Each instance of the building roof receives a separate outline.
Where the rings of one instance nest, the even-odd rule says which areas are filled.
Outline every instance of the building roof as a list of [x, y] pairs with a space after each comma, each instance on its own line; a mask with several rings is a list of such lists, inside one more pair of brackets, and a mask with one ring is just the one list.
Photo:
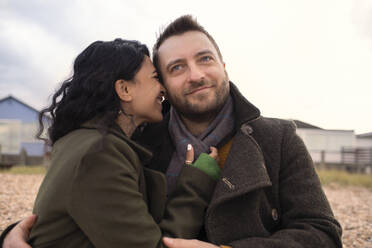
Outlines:
[[308, 123], [303, 122], [298, 120], [291, 120], [296, 124], [297, 128], [301, 128], [314, 129], [322, 129], [322, 128], [312, 125]]
[[372, 138], [372, 132], [368, 132], [370, 133], [367, 133], [356, 135], [357, 138], [362, 138], [365, 139], [363, 138], [370, 139]]
[[5, 97], [1, 99], [0, 98], [0, 103], [4, 101], [11, 100], [13, 100], [19, 103], [32, 110], [38, 113], [39, 113], [39, 110], [38, 110], [31, 106], [18, 99], [11, 95], [10, 95], [6, 97]]
[[[23, 120], [21, 121], [27, 123], [34, 122], [38, 122], [40, 111], [35, 108], [22, 101], [11, 95], [5, 97], [0, 99], [0, 119], [16, 119]], [[44, 115], [44, 121], [49, 121], [51, 120], [50, 116], [48, 114]]]

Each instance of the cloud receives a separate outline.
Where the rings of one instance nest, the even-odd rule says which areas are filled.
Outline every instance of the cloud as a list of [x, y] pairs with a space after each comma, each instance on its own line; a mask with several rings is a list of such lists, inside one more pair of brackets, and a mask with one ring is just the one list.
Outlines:
[[370, 38], [372, 38], [372, 1], [368, 0], [359, 0], [357, 1], [353, 1], [352, 12], [352, 14], [353, 20], [359, 31], [360, 32]]
[[[10, 93], [37, 107], [46, 105], [46, 99], [71, 72], [71, 66], [78, 53], [95, 40], [111, 40], [117, 37], [140, 40], [151, 47], [155, 41], [156, 33], [166, 24], [183, 14], [193, 14], [216, 40], [222, 51], [230, 78], [236, 83], [241, 91], [268, 116], [297, 119], [301, 119], [326, 128], [356, 129], [360, 131], [370, 131], [372, 120], [368, 115], [372, 102], [367, 100], [371, 91], [372, 45], [372, 2], [368, 0], [293, 0], [235, 1], [231, 2], [191, 0], [187, 2], [162, 1], [84, 0], [67, 0], [63, 1], [51, 0], [0, 0], [0, 97]], [[343, 117], [342, 109], [348, 117]]]
[[111, 1], [106, 3], [94, 0], [90, 1], [54, 1], [32, 0], [27, 1], [14, 0], [1, 2], [0, 17], [0, 97], [10, 94], [26, 99], [37, 106], [45, 106], [47, 96], [51, 95], [61, 82], [71, 74], [71, 67], [74, 59], [87, 45], [96, 40], [111, 40], [117, 37], [132, 39], [149, 40], [150, 32], [143, 32], [144, 26], [149, 22], [139, 23], [134, 22], [141, 14], [136, 11], [137, 6], [120, 1]]
[[[0, 26], [0, 40], [2, 41], [0, 45], [0, 71], [0, 85], [4, 92], [11, 93], [17, 96], [21, 92], [25, 92], [21, 95], [28, 95], [27, 99], [36, 99], [34, 93], [38, 94], [44, 101], [47, 94], [53, 91], [54, 87], [69, 73], [73, 58], [76, 52], [74, 48], [68, 45], [51, 34], [36, 22], [27, 21], [8, 14], [6, 18], [1, 19]], [[37, 104], [41, 104], [41, 100], [36, 100]], [[65, 63], [71, 60], [70, 64]], [[29, 91], [29, 94], [24, 93]]]
[[55, 1], [31, 0], [29, 1], [13, 0], [8, 2], [4, 9], [4, 13], [14, 20], [15, 19], [21, 22], [27, 23], [31, 23], [36, 26], [42, 27], [47, 33], [61, 40], [65, 43], [72, 45], [79, 45], [85, 33], [80, 30], [79, 34], [76, 30], [80, 27], [76, 21], [76, 9], [75, 5], [77, 1], [65, 0], [67, 1]]

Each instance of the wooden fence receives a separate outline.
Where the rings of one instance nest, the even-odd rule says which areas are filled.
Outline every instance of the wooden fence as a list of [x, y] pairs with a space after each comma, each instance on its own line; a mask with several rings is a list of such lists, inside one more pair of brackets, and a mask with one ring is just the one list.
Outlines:
[[0, 169], [5, 169], [10, 168], [15, 165], [40, 165], [44, 163], [44, 156], [32, 156], [28, 155], [26, 151], [24, 149], [19, 153], [21, 154], [2, 154], [1, 151], [1, 145], [0, 148]]
[[369, 148], [342, 148], [341, 151], [310, 151], [310, 155], [311, 154], [315, 163], [319, 167], [329, 168], [336, 169], [342, 169], [351, 172], [367, 173], [370, 174], [372, 173], [372, 148], [368, 147]]

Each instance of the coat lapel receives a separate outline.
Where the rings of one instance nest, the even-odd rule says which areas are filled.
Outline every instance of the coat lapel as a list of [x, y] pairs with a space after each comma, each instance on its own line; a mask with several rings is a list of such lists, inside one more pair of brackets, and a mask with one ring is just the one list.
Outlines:
[[156, 223], [160, 223], [160, 222], [163, 217], [165, 207], [166, 199], [166, 179], [164, 175], [160, 172], [144, 167], [144, 172], [146, 188], [146, 191], [145, 191], [147, 198], [146, 198], [149, 209], [149, 211], [153, 217]]
[[245, 194], [259, 188], [267, 187], [272, 185], [270, 178], [267, 172], [263, 155], [258, 145], [252, 136], [239, 130], [235, 136], [220, 179], [217, 184], [210, 205], [210, 207], [223, 201], [230, 199], [239, 195]]

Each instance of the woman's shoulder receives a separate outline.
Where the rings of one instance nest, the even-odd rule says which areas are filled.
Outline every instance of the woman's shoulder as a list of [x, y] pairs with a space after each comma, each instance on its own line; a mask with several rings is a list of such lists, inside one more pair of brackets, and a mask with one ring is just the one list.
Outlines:
[[83, 157], [93, 153], [98, 154], [102, 153], [110, 155], [120, 155], [129, 156], [135, 153], [126, 140], [111, 133], [103, 133], [96, 129], [88, 129], [82, 128], [73, 131], [58, 140], [53, 146], [53, 154], [58, 155], [59, 153], [63, 153], [63, 156], [77, 157]]
[[82, 128], [74, 131], [63, 137], [54, 144], [52, 156], [65, 159], [67, 158], [75, 160], [77, 162], [92, 158], [97, 159], [103, 159], [111, 161], [119, 161], [115, 164], [127, 165], [125, 166], [134, 167], [137, 172], [142, 164], [143, 164], [150, 160], [152, 155], [150, 151], [133, 141], [119, 130], [114, 129], [110, 129], [106, 132], [93, 128]]

